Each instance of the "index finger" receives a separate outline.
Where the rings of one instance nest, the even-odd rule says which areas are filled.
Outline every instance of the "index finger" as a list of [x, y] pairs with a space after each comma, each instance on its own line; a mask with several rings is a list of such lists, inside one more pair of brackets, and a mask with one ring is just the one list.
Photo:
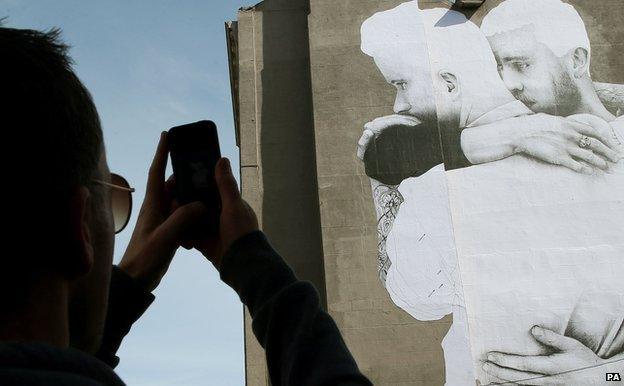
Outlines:
[[167, 133], [162, 131], [159, 141], [158, 146], [149, 170], [146, 191], [146, 197], [148, 197], [161, 194], [163, 191], [165, 175], [168, 158], [168, 152]]
[[586, 347], [580, 342], [575, 339], [558, 333], [549, 329], [543, 327], [537, 326], [533, 326], [531, 329], [531, 333], [536, 340], [543, 344], [554, 348], [560, 351], [569, 351], [577, 349], [580, 347]]
[[[510, 382], [511, 384], [532, 385], [540, 385], [545, 384], [539, 381], [548, 377], [538, 373], [526, 372], [508, 368], [497, 365], [491, 362], [486, 362], [483, 366], [483, 370], [494, 377]], [[495, 385], [498, 383], [491, 383], [487, 385]]]
[[555, 367], [551, 359], [546, 356], [526, 356], [502, 353], [500, 352], [490, 352], [487, 356], [487, 360], [500, 366], [512, 369], [529, 372], [545, 374], [553, 374], [559, 372]]
[[224, 208], [229, 205], [233, 205], [241, 200], [241, 195], [236, 181], [232, 173], [229, 159], [224, 157], [219, 160], [215, 168], [215, 179], [221, 198], [222, 204]]
[[363, 133], [358, 142], [357, 153], [357, 157], [361, 160], [365, 159], [364, 158], [365, 153], [371, 140], [374, 138], [375, 134], [371, 131], [367, 129]]
[[610, 125], [609, 123], [603, 119], [591, 114], [576, 114], [566, 117], [568, 119], [594, 127], [599, 128], [604, 128]]

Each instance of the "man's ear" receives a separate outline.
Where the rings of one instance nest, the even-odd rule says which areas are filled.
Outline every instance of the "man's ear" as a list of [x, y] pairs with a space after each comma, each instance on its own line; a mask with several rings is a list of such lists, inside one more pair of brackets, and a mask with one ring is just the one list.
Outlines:
[[94, 262], [94, 252], [90, 224], [91, 213], [90, 209], [91, 203], [90, 192], [85, 186], [78, 186], [72, 192], [69, 199], [68, 228], [68, 239], [66, 256], [60, 256], [64, 264], [61, 268], [63, 274], [70, 280], [86, 275], [92, 269]]
[[453, 98], [457, 98], [460, 94], [460, 90], [459, 83], [455, 75], [445, 70], [440, 70], [438, 74], [445, 86], [447, 92], [451, 93]]
[[589, 72], [589, 52], [585, 48], [577, 47], [572, 53], [572, 70], [575, 78], [579, 79], [588, 74]]

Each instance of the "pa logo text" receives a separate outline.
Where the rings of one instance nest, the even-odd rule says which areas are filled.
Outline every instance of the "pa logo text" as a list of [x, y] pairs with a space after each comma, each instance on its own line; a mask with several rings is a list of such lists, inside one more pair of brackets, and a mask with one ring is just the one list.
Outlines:
[[622, 381], [622, 378], [620, 374], [618, 373], [606, 373], [606, 381]]

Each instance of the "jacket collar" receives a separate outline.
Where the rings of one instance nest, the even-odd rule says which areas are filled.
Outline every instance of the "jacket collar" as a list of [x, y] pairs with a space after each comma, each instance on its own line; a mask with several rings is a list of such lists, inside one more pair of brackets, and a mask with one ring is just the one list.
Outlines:
[[80, 375], [97, 381], [106, 385], [117, 386], [123, 386], [123, 382], [108, 365], [92, 356], [78, 350], [69, 348], [59, 348], [48, 344], [38, 343], [0, 343], [0, 369], [19, 369], [25, 371], [31, 370], [34, 371], [50, 371], [63, 372]]

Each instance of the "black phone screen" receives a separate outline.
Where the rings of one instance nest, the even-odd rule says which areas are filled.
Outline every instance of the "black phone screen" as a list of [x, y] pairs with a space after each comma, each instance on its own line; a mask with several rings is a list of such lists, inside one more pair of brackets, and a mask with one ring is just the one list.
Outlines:
[[[171, 128], [167, 134], [175, 179], [176, 193], [176, 198], [181, 205], [196, 201], [203, 201], [210, 210], [220, 210], [220, 198], [214, 176], [215, 167], [217, 162], [221, 157], [216, 126], [212, 121], [201, 121]], [[218, 213], [211, 213], [211, 217], [218, 219]]]

